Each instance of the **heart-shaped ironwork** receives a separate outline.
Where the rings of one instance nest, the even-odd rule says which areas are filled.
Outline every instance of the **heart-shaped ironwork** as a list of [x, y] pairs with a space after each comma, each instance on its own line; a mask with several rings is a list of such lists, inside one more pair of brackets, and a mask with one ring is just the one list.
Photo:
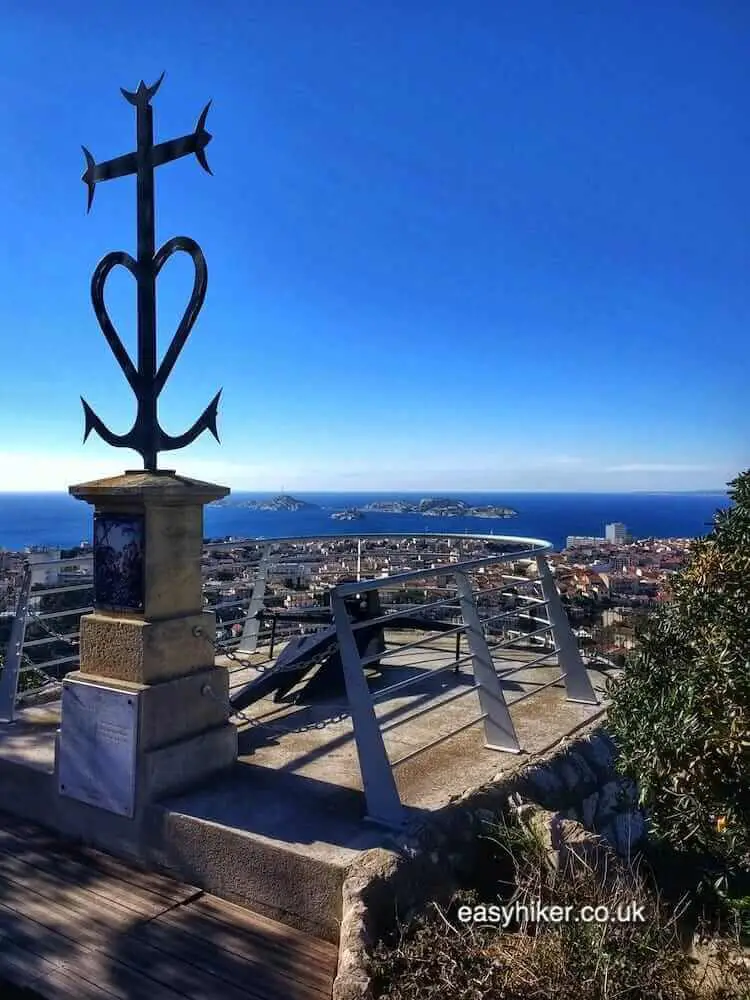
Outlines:
[[[201, 165], [210, 173], [205, 157], [205, 148], [211, 138], [205, 127], [208, 105], [201, 114], [195, 133], [154, 146], [151, 100], [159, 88], [163, 76], [150, 88], [141, 82], [135, 92], [122, 91], [127, 100], [137, 108], [137, 151], [97, 165], [88, 150], [84, 149], [87, 165], [83, 178], [89, 190], [88, 204], [90, 209], [95, 183], [133, 173], [137, 175], [138, 260], [121, 250], [109, 253], [100, 261], [92, 277], [91, 295], [94, 311], [103, 333], [137, 400], [137, 414], [131, 430], [122, 436], [112, 433], [82, 398], [85, 420], [85, 441], [93, 429], [110, 445], [135, 449], [143, 456], [145, 470], [156, 471], [158, 451], [179, 449], [189, 444], [207, 429], [218, 439], [217, 416], [220, 391], [190, 429], [178, 436], [169, 435], [159, 426], [157, 406], [158, 399], [203, 306], [207, 288], [207, 264], [199, 245], [189, 237], [173, 237], [155, 252], [154, 199], [154, 171], [156, 167], [191, 153], [195, 154]], [[156, 281], [167, 260], [178, 252], [188, 253], [194, 263], [194, 278], [192, 292], [176, 331], [160, 364], [156, 364]], [[135, 276], [137, 288], [138, 358], [135, 365], [123, 344], [108, 313], [104, 299], [104, 290], [108, 276], [116, 266], [123, 266]]]

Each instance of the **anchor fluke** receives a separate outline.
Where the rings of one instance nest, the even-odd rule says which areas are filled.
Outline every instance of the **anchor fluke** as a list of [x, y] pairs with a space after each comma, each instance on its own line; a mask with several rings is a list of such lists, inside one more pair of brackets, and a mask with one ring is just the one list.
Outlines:
[[85, 423], [83, 442], [85, 443], [94, 428], [94, 423], [96, 416], [91, 408], [84, 398], [80, 397], [84, 409]]
[[220, 442], [217, 425], [219, 400], [221, 396], [222, 390], [220, 389], [209, 405], [204, 413], [206, 420], [205, 428], [211, 433], [217, 442]]
[[219, 438], [217, 425], [218, 411], [218, 405], [222, 390], [219, 391], [201, 415], [187, 431], [177, 436], [172, 436], [162, 431], [160, 438], [160, 445], [159, 450], [176, 450], [187, 446], [197, 439], [204, 431], [208, 430], [218, 442]]
[[84, 436], [83, 440], [86, 441], [93, 430], [107, 443], [115, 447], [134, 447], [134, 430], [122, 435], [118, 435], [109, 430], [103, 422], [94, 412], [87, 402], [81, 396], [81, 401], [84, 409], [85, 421]]

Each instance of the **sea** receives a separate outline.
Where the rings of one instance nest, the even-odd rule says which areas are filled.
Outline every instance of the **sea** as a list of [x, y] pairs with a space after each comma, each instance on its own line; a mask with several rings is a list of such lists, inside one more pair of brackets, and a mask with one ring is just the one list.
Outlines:
[[[294, 493], [295, 497], [317, 506], [293, 512], [255, 511], [234, 506], [210, 507], [205, 510], [204, 534], [207, 539], [288, 537], [389, 532], [423, 533], [473, 533], [526, 536], [548, 540], [557, 549], [564, 547], [567, 535], [603, 536], [605, 523], [622, 522], [635, 538], [691, 538], [705, 535], [711, 529], [714, 513], [731, 505], [727, 492], [699, 492], [561, 493], [543, 492], [467, 493], [446, 491], [440, 494], [475, 506], [493, 505], [510, 507], [518, 512], [516, 517], [499, 519], [468, 517], [437, 518], [413, 514], [366, 513], [360, 521], [332, 521], [331, 513], [381, 500], [417, 500], [429, 493]], [[92, 540], [92, 508], [64, 493], [0, 493], [0, 548], [16, 551], [32, 546], [72, 547]], [[232, 501], [271, 499], [268, 493], [232, 493]]]

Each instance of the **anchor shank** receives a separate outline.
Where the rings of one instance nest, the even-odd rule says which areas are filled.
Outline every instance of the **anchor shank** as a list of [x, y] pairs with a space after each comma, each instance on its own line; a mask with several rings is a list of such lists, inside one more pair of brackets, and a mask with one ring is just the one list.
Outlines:
[[156, 360], [156, 278], [154, 264], [155, 242], [153, 140], [153, 111], [148, 101], [139, 101], [137, 107], [137, 241], [138, 253], [137, 308], [138, 369], [140, 379], [136, 432], [145, 470], [156, 470], [158, 443], [156, 439], [157, 417], [157, 396], [155, 390]]

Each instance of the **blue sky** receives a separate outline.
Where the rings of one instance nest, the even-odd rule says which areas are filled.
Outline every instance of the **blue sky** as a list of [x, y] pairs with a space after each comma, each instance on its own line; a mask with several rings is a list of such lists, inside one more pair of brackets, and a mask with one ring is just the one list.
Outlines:
[[[138, 456], [83, 437], [82, 394], [114, 432], [130, 429], [134, 400], [95, 321], [89, 298], [90, 275], [109, 250], [135, 251], [135, 180], [101, 183], [87, 217], [81, 143], [100, 161], [132, 150], [135, 114], [118, 91], [167, 74], [154, 105], [157, 142], [189, 132], [209, 97], [210, 178], [191, 157], [157, 171], [157, 243], [179, 234], [199, 240], [210, 267], [207, 301], [161, 400], [162, 424], [171, 434], [186, 430], [221, 386], [220, 446], [208, 435], [161, 465], [243, 489], [696, 489], [720, 486], [748, 463], [747, 381], [750, 358], [750, 60], [750, 7], [731, 0], [680, 3], [412, 0], [150, 2], [73, 8], [56, 0], [6, 3], [0, 50], [6, 138], [0, 177], [4, 210], [1, 315], [6, 361], [0, 404], [0, 490], [64, 489], [70, 483], [138, 467]], [[175, 259], [159, 283], [160, 350], [168, 344], [191, 285], [190, 261]], [[115, 273], [107, 286], [109, 307], [126, 346], [135, 349], [135, 288], [130, 275]]]

